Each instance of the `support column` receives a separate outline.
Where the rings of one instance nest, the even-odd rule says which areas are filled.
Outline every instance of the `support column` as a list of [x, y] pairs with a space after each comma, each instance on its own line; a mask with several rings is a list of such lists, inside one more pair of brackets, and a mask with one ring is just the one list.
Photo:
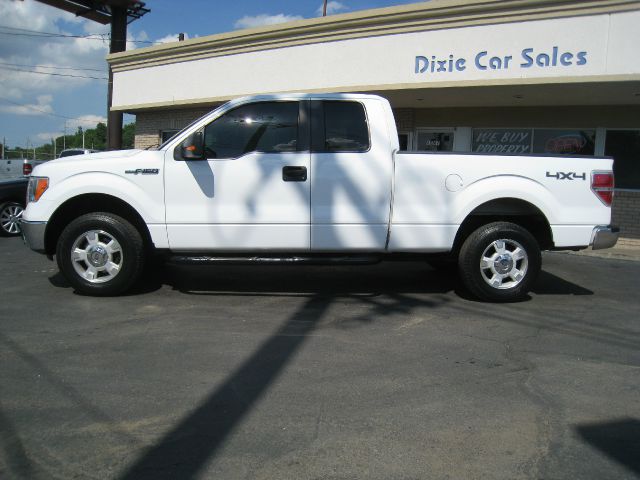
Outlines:
[[[113, 74], [111, 67], [109, 65], [108, 86], [108, 113], [107, 136], [107, 150], [114, 150], [122, 148], [122, 138], [123, 116], [122, 112], [112, 112]], [[126, 50], [127, 19], [127, 8], [112, 6], [111, 36], [110, 49], [110, 53], [114, 53], [121, 52]]]

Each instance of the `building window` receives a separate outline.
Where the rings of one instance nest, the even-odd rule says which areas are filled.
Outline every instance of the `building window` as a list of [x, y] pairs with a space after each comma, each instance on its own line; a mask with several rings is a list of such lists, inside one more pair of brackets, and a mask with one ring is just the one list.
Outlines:
[[412, 146], [412, 139], [413, 137], [411, 132], [399, 132], [398, 134], [399, 146], [399, 150], [402, 151], [408, 151], [413, 149]]
[[614, 164], [615, 184], [616, 188], [640, 190], [640, 130], [607, 130], [605, 142], [605, 155], [610, 156], [614, 158]]
[[453, 151], [454, 143], [454, 133], [453, 129], [421, 129], [417, 131], [416, 139], [417, 137], [417, 151], [441, 151], [448, 152]]
[[173, 130], [164, 130], [160, 132], [161, 142], [159, 143], [163, 144], [171, 138], [177, 133], [180, 131], [176, 129]]
[[531, 153], [532, 133], [532, 129], [473, 129], [472, 151], [482, 153], [523, 154]]
[[535, 129], [533, 137], [533, 153], [542, 154], [579, 155], [593, 156], [595, 152], [595, 140], [596, 134], [595, 129], [589, 130], [539, 129]]
[[481, 153], [530, 154], [580, 155], [591, 156], [595, 155], [595, 147], [596, 133], [595, 129], [580, 130], [576, 129], [541, 129], [521, 128], [503, 129], [473, 129], [472, 151]]

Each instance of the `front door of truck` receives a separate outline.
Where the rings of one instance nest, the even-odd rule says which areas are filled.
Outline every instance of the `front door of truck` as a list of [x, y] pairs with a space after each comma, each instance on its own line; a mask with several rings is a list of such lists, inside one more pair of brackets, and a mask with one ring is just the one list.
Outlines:
[[308, 250], [310, 245], [310, 183], [307, 177], [310, 169], [310, 159], [306, 113], [308, 102], [288, 101], [271, 101], [241, 105], [225, 113], [205, 126], [202, 130], [207, 160], [174, 160], [173, 151], [168, 151], [165, 162], [166, 208], [167, 229], [170, 246], [173, 250], [226, 250], [230, 251], [281, 250], [295, 251]]
[[385, 119], [392, 116], [391, 110], [386, 110], [382, 102], [370, 100], [365, 104], [359, 101], [345, 100], [311, 101], [311, 134], [312, 138], [311, 179], [311, 250], [316, 251], [380, 251], [385, 250], [390, 212], [392, 172], [392, 148], [389, 127]]

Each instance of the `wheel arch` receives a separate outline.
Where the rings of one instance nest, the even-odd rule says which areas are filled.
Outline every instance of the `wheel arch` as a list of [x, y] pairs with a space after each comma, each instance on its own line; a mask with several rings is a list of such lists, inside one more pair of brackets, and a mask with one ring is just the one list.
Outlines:
[[67, 200], [57, 208], [48, 221], [45, 233], [45, 252], [49, 255], [55, 254], [57, 242], [64, 228], [74, 219], [85, 214], [95, 212], [101, 212], [115, 214], [129, 221], [140, 233], [144, 241], [145, 247], [152, 247], [153, 243], [147, 225], [138, 211], [128, 203], [117, 197], [106, 194], [91, 193], [78, 195]]
[[497, 221], [514, 223], [529, 231], [539, 243], [541, 250], [553, 248], [553, 234], [548, 219], [540, 209], [528, 201], [512, 197], [503, 197], [487, 201], [474, 208], [464, 219], [457, 231], [453, 246], [453, 252], [457, 254], [463, 242], [473, 231], [482, 226]]

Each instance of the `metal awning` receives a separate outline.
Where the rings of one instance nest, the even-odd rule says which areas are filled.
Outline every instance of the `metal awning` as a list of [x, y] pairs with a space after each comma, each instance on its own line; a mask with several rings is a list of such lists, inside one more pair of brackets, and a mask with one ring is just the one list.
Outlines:
[[36, 0], [40, 2], [51, 6], [97, 22], [103, 24], [110, 24], [112, 20], [112, 7], [126, 8], [127, 12], [127, 23], [137, 20], [150, 11], [148, 8], [145, 8], [145, 3], [137, 0]]

